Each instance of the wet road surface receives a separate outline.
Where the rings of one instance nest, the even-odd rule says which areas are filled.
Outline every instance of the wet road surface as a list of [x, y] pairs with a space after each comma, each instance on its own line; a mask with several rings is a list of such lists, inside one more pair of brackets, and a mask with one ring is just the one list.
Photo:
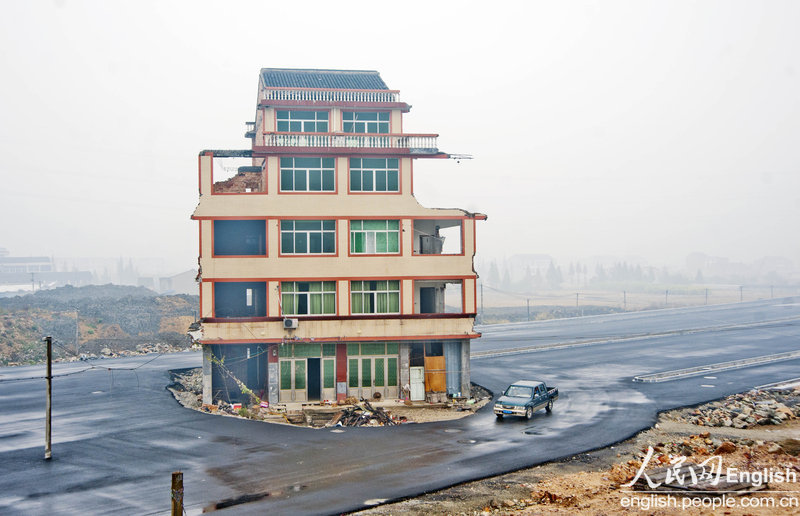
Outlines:
[[146, 364], [153, 356], [96, 361], [97, 368], [84, 371], [86, 363], [55, 365], [54, 375], [77, 373], [53, 379], [53, 460], [44, 461], [45, 384], [42, 367], [0, 368], [0, 514], [73, 514], [77, 513], [168, 514], [171, 471], [184, 471], [186, 511], [191, 514], [224, 500], [234, 504], [225, 514], [332, 514], [360, 508], [379, 501], [417, 495], [468, 480], [489, 476], [616, 443], [653, 424], [659, 411], [699, 403], [773, 381], [797, 377], [800, 359], [658, 383], [634, 383], [632, 376], [800, 349], [800, 297], [731, 305], [483, 327], [484, 337], [472, 345], [475, 352], [563, 342], [580, 342], [580, 346], [477, 358], [472, 361], [472, 380], [497, 393], [516, 379], [542, 379], [561, 391], [552, 415], [540, 410], [530, 421], [512, 418], [496, 421], [489, 406], [463, 420], [383, 428], [306, 429], [209, 415], [181, 408], [166, 389], [169, 369], [200, 366], [200, 353], [168, 354]]

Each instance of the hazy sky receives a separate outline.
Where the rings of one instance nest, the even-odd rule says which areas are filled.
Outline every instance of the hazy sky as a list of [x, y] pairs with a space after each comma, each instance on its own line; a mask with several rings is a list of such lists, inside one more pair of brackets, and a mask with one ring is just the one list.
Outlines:
[[0, 245], [16, 255], [163, 257], [174, 273], [196, 265], [198, 224], [189, 218], [197, 202], [197, 154], [206, 148], [247, 148], [244, 121], [253, 120], [260, 67], [373, 69], [414, 108], [403, 120], [406, 132], [440, 133], [439, 147], [446, 152], [473, 154], [474, 161], [419, 160], [415, 166], [416, 196], [427, 207], [458, 207], [489, 214], [478, 230], [480, 259], [520, 253], [546, 253], [562, 259], [600, 254], [641, 255], [653, 264], [678, 264], [693, 250], [746, 262], [770, 254], [800, 259], [800, 2], [679, 1], [649, 2], [319, 2], [61, 1], [5, 1], [0, 22], [0, 222]]

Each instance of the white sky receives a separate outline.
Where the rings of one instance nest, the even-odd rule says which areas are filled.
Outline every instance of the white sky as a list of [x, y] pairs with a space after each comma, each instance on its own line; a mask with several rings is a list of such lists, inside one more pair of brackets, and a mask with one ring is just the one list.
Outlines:
[[197, 154], [205, 148], [247, 148], [244, 122], [253, 119], [260, 67], [374, 69], [414, 107], [403, 122], [406, 132], [438, 132], [442, 151], [475, 155], [472, 161], [419, 160], [415, 166], [416, 196], [429, 207], [459, 207], [488, 214], [478, 233], [480, 259], [543, 252], [564, 259], [601, 254], [642, 256], [653, 264], [679, 264], [693, 250], [746, 262], [767, 255], [783, 255], [800, 264], [800, 5], [790, 1], [623, 2], [180, 2], [62, 1], [4, 1], [0, 27], [0, 245], [15, 255], [162, 257], [175, 273], [196, 265], [198, 224], [188, 219], [197, 203]]

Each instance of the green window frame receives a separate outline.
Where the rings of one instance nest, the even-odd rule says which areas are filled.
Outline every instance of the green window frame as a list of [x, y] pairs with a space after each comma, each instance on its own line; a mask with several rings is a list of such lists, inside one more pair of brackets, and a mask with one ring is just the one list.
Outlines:
[[280, 390], [287, 390], [291, 389], [291, 366], [292, 362], [288, 360], [286, 361], [280, 361]]
[[388, 111], [345, 111], [342, 113], [343, 121], [343, 132], [347, 133], [366, 134], [389, 134], [391, 113]]
[[324, 359], [323, 362], [323, 388], [329, 389], [335, 387], [335, 361], [331, 359]]
[[397, 367], [398, 362], [397, 358], [392, 357], [388, 357], [387, 362], [388, 362], [387, 367], [387, 386], [398, 386], [397, 372], [398, 366]]
[[280, 157], [280, 191], [285, 192], [333, 192], [335, 188], [335, 159], [318, 157]]
[[294, 388], [299, 390], [306, 388], [306, 360], [295, 360], [294, 363]]
[[[383, 280], [381, 281], [351, 281], [351, 313], [356, 314], [381, 314], [400, 313], [400, 280]], [[364, 345], [362, 345], [362, 354], [363, 350]]]
[[350, 388], [359, 388], [359, 378], [358, 371], [359, 373], [358, 363], [358, 359], [348, 359], [348, 384]]
[[281, 248], [281, 254], [336, 254], [336, 221], [332, 219], [324, 220], [280, 220]]
[[400, 250], [400, 220], [352, 220], [350, 223], [350, 241], [351, 253], [356, 254], [399, 254]]
[[350, 174], [350, 192], [399, 192], [399, 160], [396, 158], [350, 158], [349, 162]]
[[283, 315], [336, 315], [336, 281], [324, 281], [322, 282], [281, 282], [281, 307]]
[[277, 132], [327, 133], [329, 124], [329, 112], [324, 110], [323, 111], [301, 110], [276, 110]]

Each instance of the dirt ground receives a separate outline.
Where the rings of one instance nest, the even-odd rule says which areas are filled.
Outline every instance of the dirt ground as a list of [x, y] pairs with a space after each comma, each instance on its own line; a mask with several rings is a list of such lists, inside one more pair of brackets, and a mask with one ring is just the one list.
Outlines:
[[[508, 474], [468, 483], [397, 503], [385, 505], [356, 513], [360, 515], [426, 515], [430, 514], [475, 515], [483, 514], [594, 515], [643, 514], [659, 516], [680, 514], [703, 515], [800, 515], [800, 484], [796, 481], [800, 473], [800, 420], [793, 419], [780, 425], [745, 429], [722, 427], [713, 428], [680, 422], [681, 409], [663, 414], [655, 426], [626, 441], [610, 447]], [[641, 465], [648, 447], [655, 447], [654, 457], [664, 456], [663, 463], [650, 459], [650, 466], [670, 465], [668, 450], [698, 464], [715, 454], [721, 457], [725, 468], [737, 468], [741, 471], [795, 472], [794, 482], [771, 482], [765, 491], [736, 495], [715, 496], [703, 494], [687, 497], [675, 494], [648, 494], [620, 486], [632, 480]]]

